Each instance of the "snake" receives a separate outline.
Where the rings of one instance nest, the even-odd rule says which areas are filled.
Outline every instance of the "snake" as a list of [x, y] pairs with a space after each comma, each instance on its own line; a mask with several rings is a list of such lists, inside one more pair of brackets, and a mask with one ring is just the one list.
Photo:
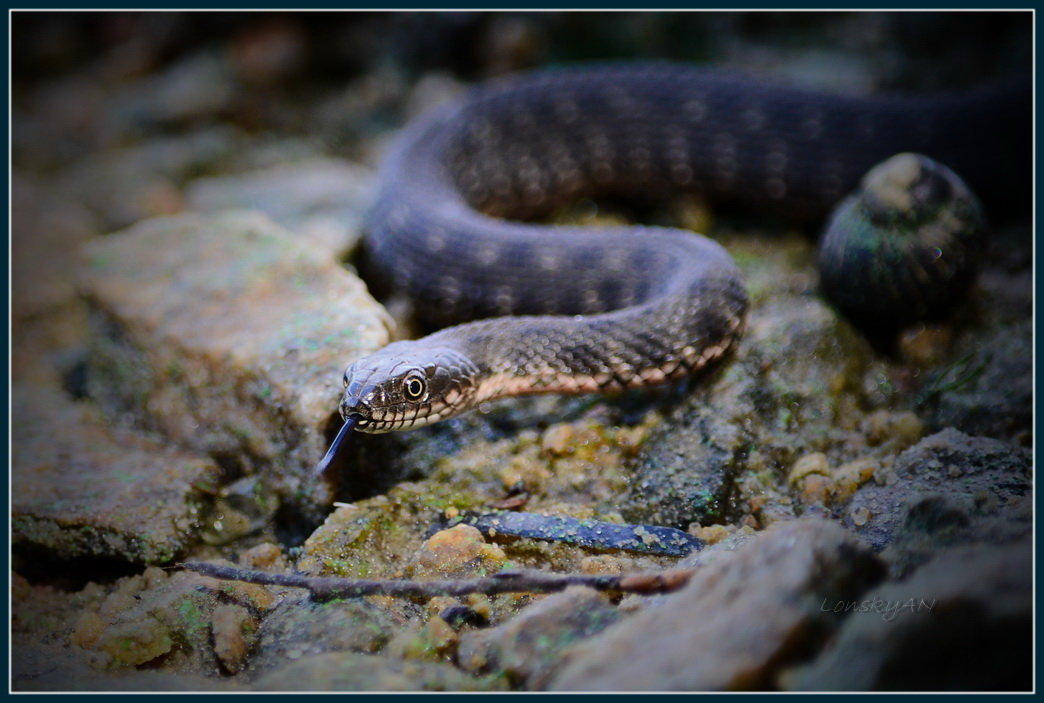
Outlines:
[[[1029, 81], [1023, 80], [954, 92], [919, 95], [843, 95], [793, 86], [709, 67], [653, 62], [559, 67], [505, 77], [478, 86], [406, 126], [390, 148], [379, 172], [376, 200], [366, 221], [365, 259], [378, 284], [406, 292], [420, 321], [440, 330], [419, 339], [398, 341], [347, 365], [339, 411], [345, 423], [322, 463], [327, 463], [350, 430], [374, 433], [423, 427], [505, 396], [540, 393], [599, 393], [651, 386], [700, 373], [733, 351], [745, 327], [749, 305], [742, 274], [724, 247], [701, 234], [666, 227], [548, 225], [534, 220], [585, 198], [695, 192], [715, 205], [781, 215], [797, 222], [822, 222], [874, 165], [901, 153], [899, 176], [863, 180], [912, 187], [916, 195], [898, 198], [900, 207], [938, 210], [916, 192], [980, 198], [989, 208], [1006, 209], [1029, 200]], [[949, 230], [930, 247], [951, 265]], [[966, 246], [956, 258], [975, 260], [976, 247]], [[867, 227], [840, 226], [865, 238]], [[952, 172], [968, 176], [968, 189]], [[948, 165], [941, 177], [930, 167]]]

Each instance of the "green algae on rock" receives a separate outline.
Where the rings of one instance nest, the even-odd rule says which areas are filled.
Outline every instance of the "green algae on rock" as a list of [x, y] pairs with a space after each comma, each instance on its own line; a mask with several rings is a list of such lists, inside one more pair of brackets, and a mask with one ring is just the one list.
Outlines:
[[251, 472], [259, 472], [294, 509], [314, 517], [329, 500], [325, 484], [315, 481], [310, 472], [325, 449], [324, 427], [336, 407], [344, 365], [354, 357], [377, 349], [388, 341], [390, 323], [383, 310], [369, 297], [364, 285], [332, 260], [315, 254], [295, 243], [287, 232], [260, 214], [228, 212], [210, 216], [191, 215], [152, 219], [88, 245], [83, 285], [91, 308], [94, 331], [88, 377], [88, 391], [112, 416], [124, 415], [170, 439]]

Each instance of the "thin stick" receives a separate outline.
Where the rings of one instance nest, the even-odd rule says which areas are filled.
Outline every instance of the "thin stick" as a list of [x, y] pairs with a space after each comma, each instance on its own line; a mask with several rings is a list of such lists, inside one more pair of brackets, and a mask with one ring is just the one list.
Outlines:
[[548, 593], [561, 591], [572, 585], [581, 585], [601, 591], [614, 591], [644, 594], [666, 593], [684, 587], [695, 569], [677, 569], [654, 573], [612, 576], [604, 575], [550, 574], [535, 572], [502, 572], [493, 576], [475, 579], [443, 580], [369, 580], [273, 573], [208, 562], [188, 562], [181, 565], [186, 569], [219, 579], [307, 589], [315, 600], [327, 600], [375, 595], [428, 598], [436, 596], [459, 596], [474, 593], [491, 595], [512, 592]]

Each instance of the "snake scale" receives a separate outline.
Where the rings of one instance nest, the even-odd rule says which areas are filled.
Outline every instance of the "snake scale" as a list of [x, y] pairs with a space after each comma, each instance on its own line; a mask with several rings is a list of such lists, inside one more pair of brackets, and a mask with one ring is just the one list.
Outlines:
[[340, 411], [346, 422], [327, 459], [350, 429], [379, 433], [429, 424], [498, 397], [526, 393], [588, 393], [651, 385], [695, 373], [728, 353], [743, 331], [748, 304], [742, 277], [725, 249], [703, 236], [667, 228], [547, 226], [526, 221], [584, 197], [696, 191], [716, 203], [820, 221], [872, 165], [898, 152], [920, 152], [955, 168], [994, 212], [1029, 199], [1029, 83], [927, 96], [843, 96], [778, 85], [711, 69], [655, 62], [553, 69], [493, 81], [422, 117], [399, 135], [381, 170], [378, 198], [367, 223], [366, 256], [378, 278], [409, 294], [421, 319], [436, 326], [459, 323], [418, 340], [396, 342], [348, 366]]

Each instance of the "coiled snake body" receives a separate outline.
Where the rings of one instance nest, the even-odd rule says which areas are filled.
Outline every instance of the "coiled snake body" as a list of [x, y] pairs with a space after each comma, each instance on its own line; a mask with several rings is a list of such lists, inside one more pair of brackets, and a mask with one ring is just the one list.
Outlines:
[[477, 319], [414, 341], [396, 342], [348, 367], [340, 410], [348, 428], [379, 432], [425, 425], [503, 395], [540, 392], [585, 393], [655, 384], [695, 372], [726, 354], [743, 330], [748, 303], [741, 276], [726, 251], [701, 235], [664, 228], [546, 226], [523, 222], [582, 196], [695, 190], [714, 200], [813, 220], [824, 216], [876, 162], [903, 150], [925, 153], [964, 173], [988, 206], [999, 207], [1028, 197], [1028, 153], [1022, 132], [1002, 127], [1003, 119], [1026, 113], [1027, 88], [920, 97], [844, 97], [772, 85], [710, 70], [663, 63], [556, 70], [505, 79], [473, 90], [465, 98], [424, 117], [401, 134], [382, 169], [378, 199], [368, 222], [367, 256], [379, 276], [411, 296], [422, 319], [437, 326]]

